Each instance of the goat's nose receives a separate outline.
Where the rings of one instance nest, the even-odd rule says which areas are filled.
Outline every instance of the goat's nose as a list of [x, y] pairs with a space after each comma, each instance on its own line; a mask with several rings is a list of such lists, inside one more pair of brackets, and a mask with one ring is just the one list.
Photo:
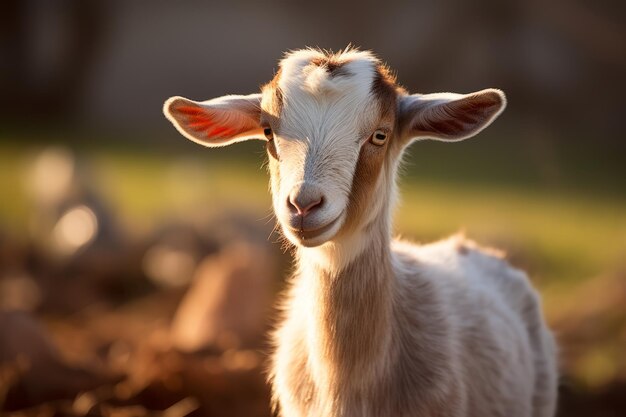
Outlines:
[[319, 188], [320, 187], [305, 183], [293, 189], [288, 198], [287, 204], [290, 210], [293, 214], [297, 214], [303, 217], [312, 212], [318, 209], [323, 205], [324, 199], [323, 194]]

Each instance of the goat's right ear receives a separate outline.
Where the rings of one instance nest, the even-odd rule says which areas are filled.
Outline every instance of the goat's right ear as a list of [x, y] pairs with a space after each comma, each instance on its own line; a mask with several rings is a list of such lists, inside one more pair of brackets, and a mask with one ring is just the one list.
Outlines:
[[165, 115], [181, 134], [191, 140], [204, 146], [213, 147], [225, 146], [237, 142], [253, 139], [264, 139], [263, 129], [260, 124], [261, 106], [261, 94], [252, 94], [247, 96], [237, 95], [229, 95], [202, 102], [197, 102], [181, 97], [172, 97], [165, 102], [163, 110]]

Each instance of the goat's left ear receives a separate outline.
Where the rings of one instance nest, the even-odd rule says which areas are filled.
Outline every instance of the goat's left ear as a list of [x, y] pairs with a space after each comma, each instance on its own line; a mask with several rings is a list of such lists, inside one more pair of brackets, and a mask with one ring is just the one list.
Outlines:
[[163, 110], [165, 115], [182, 135], [195, 142], [210, 147], [217, 147], [251, 139], [264, 139], [263, 129], [260, 124], [261, 106], [261, 94], [252, 94], [250, 95], [229, 95], [202, 102], [197, 102], [181, 97], [172, 97], [165, 102]]
[[399, 97], [399, 134], [402, 142], [407, 144], [413, 139], [432, 139], [444, 141], [459, 141], [473, 136], [489, 125], [504, 109], [506, 105], [506, 98], [502, 91], [495, 89], [486, 89], [475, 93], [465, 94], [444, 93], [405, 95]]

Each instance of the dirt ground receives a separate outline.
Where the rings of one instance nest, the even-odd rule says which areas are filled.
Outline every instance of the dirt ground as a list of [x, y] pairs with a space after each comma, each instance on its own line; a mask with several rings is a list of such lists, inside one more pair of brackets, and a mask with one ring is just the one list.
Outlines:
[[[0, 281], [3, 308], [0, 312], [0, 411], [7, 416], [97, 416], [110, 417], [153, 416], [260, 417], [271, 416], [269, 388], [265, 381], [265, 367], [268, 349], [265, 334], [271, 321], [274, 298], [289, 260], [288, 256], [273, 251], [275, 246], [267, 242], [267, 230], [246, 230], [237, 220], [236, 233], [212, 233], [217, 239], [196, 236], [188, 227], [170, 227], [142, 242], [112, 250], [102, 243], [61, 261], [30, 245], [16, 245], [14, 240], [3, 238], [0, 253], [5, 273]], [[626, 381], [617, 378], [593, 390], [582, 387], [565, 373], [561, 389], [559, 416], [623, 416], [626, 411]], [[579, 316], [557, 318], [565, 361], [592, 341], [600, 340], [603, 330], [597, 323], [608, 323], [607, 312], [614, 315], [623, 308], [624, 294], [618, 280], [609, 284], [615, 293], [612, 306], [604, 304], [588, 304], [586, 309], [577, 309]], [[167, 264], [157, 265], [161, 275], [152, 276], [146, 263], [155, 247], [160, 248], [158, 259], [172, 259], [176, 271], [184, 270], [175, 254], [187, 253], [197, 260], [186, 281], [166, 276]], [[589, 295], [607, 288], [585, 288]]]

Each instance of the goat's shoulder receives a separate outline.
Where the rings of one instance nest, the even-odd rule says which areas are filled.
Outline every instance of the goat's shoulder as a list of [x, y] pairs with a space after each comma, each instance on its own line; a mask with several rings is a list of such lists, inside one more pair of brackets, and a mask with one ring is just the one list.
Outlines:
[[396, 267], [402, 275], [403, 271], [410, 276], [418, 275], [421, 279], [433, 281], [441, 281], [445, 287], [451, 285], [478, 288], [496, 291], [508, 298], [521, 295], [536, 296], [527, 276], [524, 272], [512, 266], [505, 258], [504, 252], [480, 245], [460, 234], [432, 243], [420, 245], [403, 240], [395, 240], [392, 245], [392, 249], [396, 262]]
[[407, 287], [424, 287], [431, 288], [438, 293], [438, 297], [450, 314], [459, 318], [459, 322], [470, 324], [474, 321], [482, 321], [490, 313], [502, 317], [508, 317], [510, 321], [527, 327], [531, 321], [536, 323], [541, 310], [538, 296], [525, 273], [509, 264], [501, 251], [483, 247], [461, 235], [455, 235], [444, 240], [424, 245], [418, 245], [403, 241], [394, 241], [393, 249], [397, 273], [404, 281], [408, 281]]
[[[524, 273], [512, 267], [498, 251], [482, 247], [462, 236], [454, 236], [441, 241], [425, 245], [417, 245], [401, 241], [394, 242], [393, 251], [402, 281], [409, 282], [404, 288], [409, 292], [413, 289], [430, 288], [436, 295], [438, 306], [435, 310], [445, 314], [447, 321], [447, 339], [453, 341], [452, 358], [465, 366], [465, 372], [462, 377], [468, 389], [468, 405], [471, 410], [478, 410], [494, 395], [501, 399], [497, 406], [504, 410], [510, 410], [520, 406], [517, 398], [530, 398], [532, 383], [519, 385], [508, 380], [505, 370], [513, 366], [515, 375], [531, 382], [533, 378], [532, 349], [531, 343], [533, 331], [540, 311], [537, 296]], [[472, 378], [480, 378], [486, 382], [479, 387], [472, 383]]]

